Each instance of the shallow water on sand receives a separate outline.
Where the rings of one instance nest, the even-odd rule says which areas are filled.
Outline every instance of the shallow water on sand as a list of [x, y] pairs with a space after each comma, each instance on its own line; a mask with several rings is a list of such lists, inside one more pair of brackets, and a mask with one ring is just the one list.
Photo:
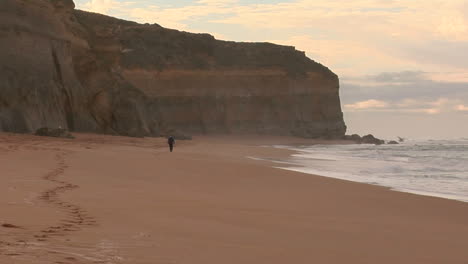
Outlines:
[[287, 146], [274, 146], [278, 148], [285, 148], [299, 152], [291, 156], [288, 162], [288, 167], [283, 164], [279, 168], [290, 170], [336, 178], [390, 187], [395, 190], [468, 202], [468, 139], [460, 139], [458, 140], [411, 140], [398, 145], [383, 145], [379, 146], [369, 145], [320, 145], [295, 147]]

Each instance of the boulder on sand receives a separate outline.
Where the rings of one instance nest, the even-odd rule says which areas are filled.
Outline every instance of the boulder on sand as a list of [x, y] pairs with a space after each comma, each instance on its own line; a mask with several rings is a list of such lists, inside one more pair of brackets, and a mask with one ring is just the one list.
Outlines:
[[67, 129], [59, 128], [52, 129], [50, 128], [44, 127], [36, 130], [35, 135], [40, 136], [56, 137], [63, 138], [74, 138], [68, 131]]

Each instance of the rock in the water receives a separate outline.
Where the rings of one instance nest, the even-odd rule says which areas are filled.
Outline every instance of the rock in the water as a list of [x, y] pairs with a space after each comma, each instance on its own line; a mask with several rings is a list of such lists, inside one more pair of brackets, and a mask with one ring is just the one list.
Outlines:
[[364, 144], [371, 144], [380, 145], [385, 143], [385, 141], [374, 137], [372, 134], [368, 134], [368, 135], [362, 137], [361, 139], [361, 143]]
[[386, 144], [391, 144], [395, 145], [396, 144], [400, 144], [396, 141], [392, 140], [393, 141], [390, 141]]
[[380, 145], [385, 143], [385, 141], [374, 137], [372, 134], [368, 134], [368, 135], [362, 137], [357, 134], [352, 134], [354, 135], [345, 135], [343, 138], [343, 139], [352, 141], [357, 144], [371, 144]]
[[65, 138], [74, 138], [68, 131], [67, 129], [59, 128], [57, 128], [53, 129], [44, 127], [39, 129], [35, 132], [35, 135], [40, 136], [56, 137]]
[[343, 139], [348, 140], [349, 140], [353, 141], [357, 143], [361, 143], [361, 137], [357, 134], [353, 134], [351, 135], [345, 135], [343, 138]]

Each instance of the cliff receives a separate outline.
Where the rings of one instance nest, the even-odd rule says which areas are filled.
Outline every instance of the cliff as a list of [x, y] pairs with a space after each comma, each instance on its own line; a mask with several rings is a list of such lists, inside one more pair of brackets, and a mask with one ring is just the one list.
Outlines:
[[304, 136], [309, 137], [342, 137], [345, 132], [338, 91], [339, 87], [338, 77], [327, 68], [307, 58], [304, 53], [287, 46], [281, 46], [268, 43], [239, 43], [215, 40], [211, 35], [190, 33], [167, 29], [158, 25], [140, 24], [77, 10], [71, 0], [2, 0], [0, 7], [0, 131], [29, 132], [43, 126], [68, 128], [73, 131], [99, 132], [135, 136], [158, 136], [173, 128], [189, 133], [247, 133]]

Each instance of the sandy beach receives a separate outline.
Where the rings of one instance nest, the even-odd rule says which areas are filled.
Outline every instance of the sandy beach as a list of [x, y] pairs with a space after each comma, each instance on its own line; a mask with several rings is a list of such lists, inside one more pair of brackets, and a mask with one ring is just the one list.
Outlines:
[[191, 141], [177, 141], [174, 153], [169, 152], [164, 138], [131, 138], [77, 133], [77, 139], [60, 139], [2, 133], [0, 137], [0, 263], [69, 264], [77, 263], [180, 264], [221, 264], [350, 263], [408, 263], [415, 264], [468, 263], [468, 203], [391, 191], [386, 188], [288, 171], [274, 168], [271, 162], [255, 160], [247, 157], [274, 159], [286, 158], [291, 152], [264, 146], [274, 144], [314, 144], [318, 141], [283, 137], [238, 137], [230, 136], [196, 137]]

